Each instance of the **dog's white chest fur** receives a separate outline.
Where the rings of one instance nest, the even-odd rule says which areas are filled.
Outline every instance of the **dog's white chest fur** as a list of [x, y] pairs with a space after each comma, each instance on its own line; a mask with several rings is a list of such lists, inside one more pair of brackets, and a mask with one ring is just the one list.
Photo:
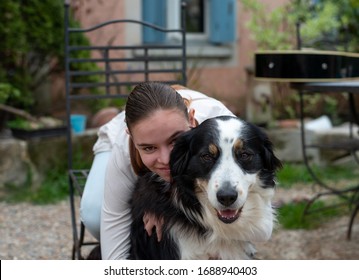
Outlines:
[[187, 260], [197, 260], [216, 259], [220, 260], [241, 259], [251, 259], [255, 253], [255, 249], [251, 243], [243, 241], [224, 241], [214, 237], [214, 241], [200, 240], [194, 240], [187, 237], [182, 237], [178, 242], [179, 249], [180, 253], [180, 259]]

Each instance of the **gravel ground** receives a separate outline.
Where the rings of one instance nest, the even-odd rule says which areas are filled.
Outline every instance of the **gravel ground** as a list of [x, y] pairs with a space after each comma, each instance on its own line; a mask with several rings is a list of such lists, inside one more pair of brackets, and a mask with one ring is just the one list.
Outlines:
[[63, 260], [71, 258], [71, 244], [72, 236], [70, 216], [70, 209], [68, 201], [64, 201], [54, 205], [33, 205], [26, 203], [12, 204], [0, 203], [0, 210], [1, 214], [0, 219], [0, 259], [23, 259], [21, 260], [46, 259]]
[[[42, 259], [62, 260], [71, 259], [71, 253], [72, 235], [70, 217], [70, 208], [67, 200], [54, 205], [32, 205], [27, 203], [9, 204], [1, 201], [0, 206], [0, 259], [4, 260], [17, 259], [27, 260]], [[314, 230], [283, 230], [279, 228], [274, 232], [271, 240], [263, 244], [257, 244], [258, 254], [259, 259], [359, 259], [359, 213], [356, 218], [352, 233], [352, 240], [346, 241], [346, 233], [349, 219], [347, 216], [336, 218]], [[290, 192], [282, 191], [277, 192], [277, 201], [282, 201], [301, 198], [308, 196], [308, 191], [299, 190]]]

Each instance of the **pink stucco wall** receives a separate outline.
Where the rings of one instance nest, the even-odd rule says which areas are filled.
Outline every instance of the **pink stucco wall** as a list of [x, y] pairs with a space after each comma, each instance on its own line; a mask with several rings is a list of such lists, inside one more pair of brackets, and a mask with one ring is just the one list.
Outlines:
[[[190, 83], [187, 85], [223, 101], [234, 111], [238, 114], [244, 116], [246, 95], [251, 93], [248, 85], [246, 68], [252, 66], [253, 62], [253, 53], [255, 50], [255, 42], [251, 39], [251, 35], [245, 26], [249, 16], [244, 10], [241, 5], [241, 1], [237, 0], [237, 36], [238, 40], [235, 45], [236, 61], [229, 66], [204, 67], [201, 71], [201, 74], [195, 84]], [[90, 26], [106, 20], [124, 17], [125, 1], [121, 0], [79, 0], [73, 2], [76, 13], [76, 18], [81, 21], [83, 26]], [[106, 33], [95, 33], [90, 35], [91, 40], [96, 42], [114, 40], [114, 43], [122, 44], [124, 30], [120, 29], [110, 29]], [[269, 10], [288, 1], [289, 0], [262, 0], [261, 2], [265, 4]]]

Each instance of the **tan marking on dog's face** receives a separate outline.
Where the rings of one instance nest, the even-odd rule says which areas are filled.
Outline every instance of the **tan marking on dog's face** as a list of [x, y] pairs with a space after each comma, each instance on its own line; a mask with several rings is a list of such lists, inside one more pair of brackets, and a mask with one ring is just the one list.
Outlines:
[[196, 195], [201, 205], [208, 209], [211, 214], [216, 217], [217, 213], [215, 209], [209, 205], [211, 205], [211, 204], [208, 198], [208, 181], [204, 179], [196, 179], [195, 181], [196, 191], [195, 189]]
[[217, 157], [219, 152], [218, 147], [216, 145], [212, 144], [210, 144], [209, 147], [209, 151], [211, 154], [212, 155], [215, 157]]
[[196, 179], [195, 184], [196, 188], [195, 191], [197, 194], [201, 193], [205, 193], [206, 195], [208, 186], [208, 181], [203, 179]]
[[202, 204], [207, 204], [208, 198], [208, 181], [204, 179], [196, 179], [195, 182], [195, 187], [196, 185], [195, 191], [196, 195], [198, 199], [198, 200], [202, 202]]
[[234, 150], [235, 152], [240, 150], [243, 149], [244, 144], [242, 140], [241, 139], [237, 139], [234, 144], [234, 146], [233, 144]]

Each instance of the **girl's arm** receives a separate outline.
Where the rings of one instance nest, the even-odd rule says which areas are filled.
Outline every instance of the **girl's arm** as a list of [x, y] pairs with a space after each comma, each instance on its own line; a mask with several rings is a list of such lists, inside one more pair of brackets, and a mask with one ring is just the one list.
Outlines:
[[128, 155], [124, 151], [124, 147], [115, 144], [112, 151], [107, 168], [105, 182], [104, 198], [103, 203], [101, 217], [101, 251], [103, 259], [125, 259], [129, 256], [130, 242], [130, 227], [132, 222], [129, 201], [132, 195], [133, 189], [137, 178], [132, 171]]

